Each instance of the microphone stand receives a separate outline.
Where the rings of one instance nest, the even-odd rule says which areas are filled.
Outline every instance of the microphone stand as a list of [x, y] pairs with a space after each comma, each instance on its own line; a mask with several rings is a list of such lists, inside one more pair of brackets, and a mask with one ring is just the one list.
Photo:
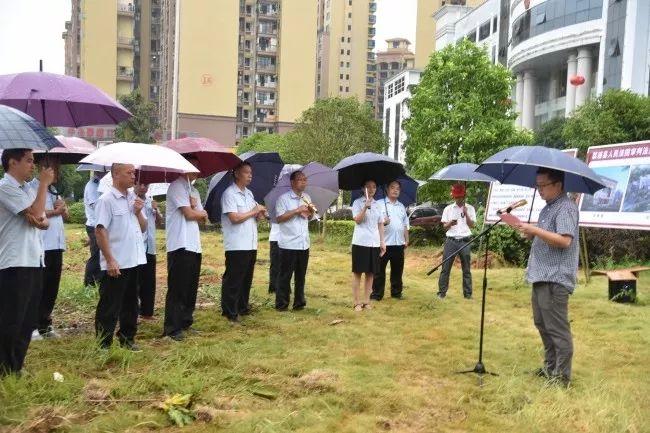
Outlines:
[[488, 374], [494, 376], [498, 374], [487, 371], [483, 362], [484, 323], [487, 285], [487, 267], [489, 244], [489, 233], [496, 227], [498, 222], [490, 225], [460, 248], [446, 258], [439, 264], [428, 272], [427, 275], [430, 275], [447, 262], [456, 256], [463, 248], [467, 247], [479, 239], [485, 237], [485, 247], [483, 273], [481, 310], [479, 342], [479, 351], [478, 360], [473, 369], [455, 372], [458, 374], [465, 374], [476, 373], [479, 377], [479, 385], [482, 385], [482, 379], [483, 375]]

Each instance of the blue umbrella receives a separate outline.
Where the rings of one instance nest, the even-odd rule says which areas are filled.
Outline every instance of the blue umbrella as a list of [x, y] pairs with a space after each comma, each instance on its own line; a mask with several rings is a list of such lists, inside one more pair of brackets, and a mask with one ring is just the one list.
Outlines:
[[[418, 181], [406, 175], [403, 175], [395, 179], [400, 182], [401, 190], [398, 200], [400, 202], [406, 207], [417, 202], [417, 192], [419, 185]], [[385, 195], [384, 190], [388, 185], [381, 185], [377, 190], [374, 197], [377, 200], [385, 199]], [[365, 193], [360, 189], [356, 189], [351, 192], [351, 204], [360, 197], [365, 196]]]
[[568, 192], [592, 194], [606, 186], [598, 175], [582, 161], [559, 150], [540, 146], [515, 146], [499, 152], [485, 160], [476, 170], [493, 178], [503, 184], [511, 184], [533, 188], [535, 187], [537, 169], [541, 167], [557, 170], [565, 173], [564, 190]]
[[47, 129], [27, 114], [8, 106], [0, 105], [0, 149], [28, 149], [46, 151], [55, 147], [61, 147], [62, 145]]
[[347, 157], [340, 161], [333, 169], [338, 171], [339, 175], [339, 187], [344, 190], [354, 190], [362, 187], [365, 181], [370, 180], [374, 180], [378, 185], [387, 184], [401, 175], [405, 175], [405, 171], [403, 165], [397, 161], [385, 155], [367, 152], [363, 152]]
[[[266, 195], [276, 184], [284, 164], [277, 152], [263, 152], [259, 153], [251, 151], [240, 155], [240, 160], [249, 162], [252, 166], [253, 172], [253, 178], [251, 184], [247, 187], [253, 194], [257, 203], [262, 203]], [[221, 220], [221, 197], [226, 188], [230, 186], [233, 182], [232, 171], [224, 171], [214, 175], [209, 184], [208, 195], [204, 207], [208, 214], [210, 221], [218, 224]]]
[[429, 180], [468, 181], [492, 182], [496, 180], [489, 176], [475, 171], [478, 166], [477, 164], [467, 163], [460, 163], [447, 166], [439, 170], [430, 177]]
[[[299, 169], [307, 177], [307, 186], [305, 191], [311, 199], [311, 203], [316, 207], [318, 213], [322, 215], [339, 195], [338, 178], [338, 173], [332, 169], [317, 162], [312, 162]], [[276, 218], [275, 209], [278, 198], [283, 194], [291, 190], [290, 175], [285, 175], [280, 178], [277, 184], [265, 197], [265, 201], [271, 221], [275, 222]], [[297, 169], [291, 170], [296, 171]]]

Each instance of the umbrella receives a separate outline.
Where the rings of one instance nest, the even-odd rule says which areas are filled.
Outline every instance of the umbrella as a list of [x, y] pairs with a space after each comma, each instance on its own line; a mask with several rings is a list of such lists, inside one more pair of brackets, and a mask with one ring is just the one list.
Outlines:
[[28, 114], [45, 126], [77, 127], [89, 125], [97, 125], [116, 124], [129, 119], [132, 115], [129, 111], [116, 101], [98, 88], [84, 81], [74, 77], [43, 72], [27, 72], [0, 76], [0, 104], [8, 105]]
[[[240, 155], [241, 160], [249, 162], [252, 166], [253, 170], [253, 178], [251, 184], [247, 187], [253, 194], [256, 201], [259, 203], [263, 202], [264, 198], [277, 182], [284, 164], [277, 152], [263, 152], [259, 153], [251, 151]], [[211, 222], [218, 223], [221, 221], [221, 197], [226, 188], [230, 186], [233, 182], [232, 172], [228, 171], [218, 173], [211, 179], [208, 190], [208, 195], [204, 207], [208, 214]]]
[[[166, 195], [167, 191], [169, 187], [169, 183], [151, 183], [145, 196], [152, 197], [162, 195]], [[98, 192], [102, 193], [106, 191], [113, 186], [113, 181], [112, 176], [110, 172], [107, 172], [100, 180], [98, 186]]]
[[535, 187], [537, 169], [541, 167], [554, 169], [565, 173], [564, 188], [566, 192], [584, 193], [591, 194], [605, 187], [599, 175], [597, 174], [582, 161], [559, 150], [540, 146], [515, 146], [499, 152], [485, 160], [476, 170], [493, 178], [503, 184], [511, 184], [533, 188]]
[[439, 170], [430, 177], [429, 180], [469, 181], [493, 182], [495, 180], [489, 176], [475, 171], [478, 166], [477, 164], [467, 163], [460, 163], [447, 166]]
[[48, 152], [40, 151], [33, 152], [36, 162], [50, 158], [58, 160], [62, 164], [76, 164], [84, 157], [96, 150], [96, 147], [90, 142], [81, 138], [75, 137], [65, 137], [61, 135], [54, 136], [63, 146], [54, 148]]
[[110, 170], [110, 168], [108, 169], [102, 165], [92, 164], [85, 164], [81, 163], [76, 169], [76, 171], [80, 172], [87, 171], [102, 172], [106, 172]]
[[[308, 182], [305, 191], [310, 198], [317, 211], [322, 214], [338, 196], [339, 192], [338, 183], [338, 174], [335, 170], [316, 162], [312, 162], [299, 169], [306, 177]], [[291, 190], [291, 183], [289, 175], [281, 176], [277, 184], [266, 196], [264, 200], [270, 218], [272, 222], [276, 222], [276, 202], [281, 195]]]
[[107, 171], [115, 163], [130, 164], [140, 171], [138, 175], [138, 181], [150, 183], [166, 181], [172, 175], [187, 173], [198, 173], [197, 169], [178, 153], [166, 147], [148, 144], [119, 142], [103, 146], [81, 160], [81, 164], [92, 164], [102, 167]]
[[241, 161], [239, 157], [231, 152], [229, 148], [211, 139], [198, 137], [188, 137], [182, 139], [170, 140], [161, 145], [174, 150], [184, 156], [189, 157], [193, 157], [198, 160], [198, 167], [201, 173], [200, 177], [207, 177], [219, 172], [231, 169], [237, 166]]
[[2, 105], [0, 105], [0, 149], [19, 149], [48, 150], [62, 145], [49, 131], [35, 120], [26, 114], [13, 108]]
[[357, 154], [344, 158], [333, 168], [339, 172], [339, 188], [346, 190], [354, 190], [362, 187], [365, 181], [370, 180], [374, 180], [378, 185], [387, 184], [401, 175], [406, 174], [402, 164], [387, 156], [374, 153], [366, 152]]
[[[412, 204], [416, 203], [417, 199], [417, 191], [420, 185], [418, 181], [406, 175], [404, 175], [397, 178], [396, 180], [400, 182], [401, 188], [400, 196], [398, 197], [398, 201], [402, 203], [406, 208]], [[356, 189], [351, 192], [351, 203], [353, 203], [356, 199], [365, 195], [365, 193], [360, 189]], [[377, 200], [385, 199], [384, 186], [377, 189], [374, 198]]]

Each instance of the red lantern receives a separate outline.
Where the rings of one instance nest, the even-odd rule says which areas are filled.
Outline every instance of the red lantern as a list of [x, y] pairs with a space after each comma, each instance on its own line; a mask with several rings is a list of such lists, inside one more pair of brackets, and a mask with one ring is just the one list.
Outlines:
[[575, 86], [579, 86], [585, 83], [585, 77], [580, 75], [575, 75], [570, 78], [570, 83]]

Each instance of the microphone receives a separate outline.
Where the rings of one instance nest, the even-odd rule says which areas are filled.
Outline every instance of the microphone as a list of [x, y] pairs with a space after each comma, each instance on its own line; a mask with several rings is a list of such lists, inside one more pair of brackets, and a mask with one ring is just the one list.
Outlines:
[[523, 199], [518, 201], [511, 203], [508, 207], [497, 210], [495, 214], [500, 215], [504, 213], [509, 213], [513, 210], [520, 207], [524, 206], [528, 203], [527, 200]]

